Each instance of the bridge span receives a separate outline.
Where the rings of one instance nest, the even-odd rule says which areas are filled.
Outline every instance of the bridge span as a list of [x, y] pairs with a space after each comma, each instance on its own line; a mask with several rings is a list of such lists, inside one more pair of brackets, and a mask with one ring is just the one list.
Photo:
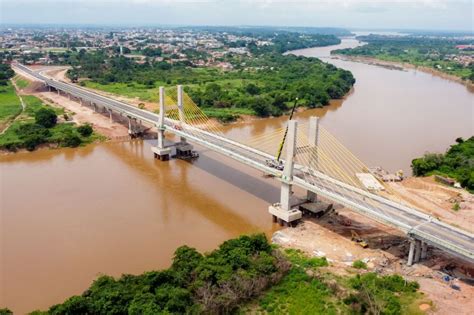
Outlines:
[[[259, 149], [228, 138], [221, 134], [217, 134], [195, 125], [187, 124], [184, 117], [182, 88], [178, 87], [177, 102], [178, 120], [165, 116], [165, 96], [164, 89], [160, 87], [160, 112], [156, 114], [98, 94], [73, 84], [57, 81], [20, 64], [14, 64], [14, 69], [40, 81], [50, 88], [60, 91], [95, 106], [100, 106], [111, 113], [115, 112], [129, 119], [129, 129], [132, 120], [140, 124], [145, 124], [158, 128], [158, 145], [152, 149], [155, 156], [165, 160], [169, 158], [172, 148], [183, 151], [189, 151], [193, 148], [188, 142], [194, 143], [217, 152], [263, 172], [272, 175], [281, 182], [281, 201], [270, 206], [269, 211], [275, 220], [289, 224], [301, 218], [301, 212], [292, 205], [290, 201], [293, 186], [301, 187], [308, 192], [308, 198], [314, 201], [316, 197], [320, 196], [349, 208], [386, 225], [392, 226], [405, 233], [410, 238], [409, 265], [426, 257], [427, 245], [436, 247], [468, 261], [474, 262], [474, 235], [470, 233], [440, 221], [410, 206], [397, 202], [342, 181], [314, 166], [314, 160], [307, 164], [300, 164], [294, 159], [297, 148], [298, 123], [294, 120], [288, 123], [288, 137], [283, 168], [274, 168], [267, 162], [275, 157]], [[318, 119], [313, 117], [310, 121], [309, 149], [318, 150]], [[173, 133], [181, 138], [180, 142], [170, 144], [165, 141], [165, 132]]]

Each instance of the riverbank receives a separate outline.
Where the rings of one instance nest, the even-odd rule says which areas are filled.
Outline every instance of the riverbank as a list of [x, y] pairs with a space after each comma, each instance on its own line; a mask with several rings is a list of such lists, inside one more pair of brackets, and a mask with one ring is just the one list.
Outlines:
[[175, 252], [171, 267], [160, 271], [149, 271], [139, 275], [123, 275], [118, 279], [104, 275], [95, 280], [83, 294], [69, 298], [63, 303], [52, 306], [43, 314], [70, 313], [118, 313], [141, 314], [145, 312], [178, 314], [191, 313], [195, 314], [258, 313], [274, 313], [315, 314], [364, 312], [368, 310], [375, 313], [408, 314], [422, 314], [431, 307], [431, 302], [418, 290], [419, 286], [416, 282], [406, 280], [398, 275], [378, 275], [368, 271], [365, 263], [361, 261], [345, 267], [343, 272], [334, 272], [333, 264], [324, 257], [311, 257], [301, 251], [289, 248], [283, 250], [271, 245], [262, 233], [228, 240], [210, 253], [201, 254], [196, 249], [181, 245]]
[[370, 65], [380, 66], [392, 70], [407, 70], [409, 69], [421, 71], [444, 79], [459, 83], [467, 87], [469, 91], [474, 92], [474, 82], [468, 81], [454, 75], [451, 75], [435, 69], [423, 66], [419, 66], [409, 63], [397, 62], [391, 61], [387, 61], [371, 57], [357, 56], [352, 56], [337, 54], [331, 55], [339, 59], [344, 60], [363, 63]]
[[11, 117], [7, 114], [12, 110], [7, 110], [12, 102], [14, 98], [0, 98], [0, 105], [7, 119], [3, 129], [0, 135], [0, 154], [9, 154], [24, 151], [32, 151], [38, 149], [66, 147], [75, 147], [104, 140], [103, 136], [97, 133], [94, 133], [92, 128], [85, 121], [80, 127], [78, 122], [72, 118], [75, 114], [74, 112], [51, 102], [37, 94], [30, 92], [35, 89], [35, 83], [29, 81], [18, 76], [12, 80], [12, 85], [6, 87], [20, 104], [20, 111]]

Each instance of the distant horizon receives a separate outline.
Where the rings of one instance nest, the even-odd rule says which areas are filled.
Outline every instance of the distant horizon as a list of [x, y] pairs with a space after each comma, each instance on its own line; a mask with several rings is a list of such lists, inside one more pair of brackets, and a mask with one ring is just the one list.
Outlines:
[[166, 28], [206, 27], [217, 28], [221, 27], [234, 28], [301, 28], [324, 29], [335, 29], [351, 31], [372, 31], [399, 32], [403, 31], [407, 32], [412, 31], [423, 32], [458, 33], [465, 33], [474, 35], [474, 30], [470, 29], [456, 29], [426, 28], [390, 28], [376, 27], [372, 28], [356, 27], [332, 26], [319, 26], [297, 25], [269, 25], [257, 24], [253, 25], [249, 24], [190, 24], [120, 24], [110, 23], [106, 24], [90, 23], [6, 23], [0, 22], [0, 27], [53, 27], [76, 28], [84, 27], [95, 28]]
[[169, 25], [184, 26], [242, 26], [309, 27], [331, 27], [364, 30], [404, 30], [453, 31], [474, 32], [474, 6], [471, 0], [119, 0], [0, 0], [0, 18], [2, 25], [50, 25], [113, 26], [137, 27]]

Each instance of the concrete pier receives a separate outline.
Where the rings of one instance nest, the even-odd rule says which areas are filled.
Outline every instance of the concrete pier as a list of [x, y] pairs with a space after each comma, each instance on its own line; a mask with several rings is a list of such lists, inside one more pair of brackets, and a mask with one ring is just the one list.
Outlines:
[[410, 242], [409, 252], [407, 264], [408, 266], [412, 266], [413, 264], [414, 255], [415, 249], [415, 242], [417, 242], [413, 239], [411, 239]]
[[281, 187], [280, 202], [269, 206], [269, 213], [273, 215], [273, 220], [279, 222], [280, 225], [291, 225], [301, 219], [303, 213], [299, 210], [291, 207], [290, 199], [292, 194], [292, 186], [294, 161], [293, 161], [295, 153], [296, 142], [297, 122], [291, 119], [288, 123], [287, 145], [286, 154], [286, 159], [282, 177]]
[[154, 154], [154, 158], [159, 158], [162, 162], [170, 159], [171, 150], [169, 147], [165, 147], [165, 137], [164, 133], [165, 129], [164, 121], [165, 117], [164, 118], [165, 112], [165, 96], [164, 87], [159, 87], [159, 96], [160, 100], [159, 109], [159, 119], [157, 127], [158, 129], [158, 142], [156, 147], [153, 145], [151, 149]]

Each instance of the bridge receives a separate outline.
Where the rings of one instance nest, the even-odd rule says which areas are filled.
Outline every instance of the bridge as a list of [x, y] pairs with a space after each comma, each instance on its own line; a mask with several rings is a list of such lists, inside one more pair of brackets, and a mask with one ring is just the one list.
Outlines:
[[[286, 128], [280, 128], [270, 133], [249, 139], [229, 139], [218, 124], [207, 118], [184, 92], [181, 86], [165, 94], [165, 88], [160, 88], [160, 107], [157, 114], [104, 96], [76, 85], [52, 79], [21, 64], [14, 64], [14, 70], [43, 82], [47, 87], [89, 103], [92, 107], [108, 111], [112, 120], [112, 111], [128, 119], [130, 133], [134, 132], [133, 125], [146, 125], [157, 128], [158, 134], [157, 145], [151, 149], [156, 157], [166, 161], [174, 153], [190, 157], [194, 154], [192, 143], [210, 149], [269, 175], [281, 182], [281, 196], [279, 202], [269, 206], [269, 211], [276, 222], [291, 225], [303, 217], [293, 196], [293, 185], [307, 191], [306, 199], [315, 203], [321, 198], [344, 206], [384, 224], [395, 228], [405, 233], [410, 240], [410, 247], [408, 258], [409, 265], [426, 257], [428, 245], [438, 248], [468, 261], [474, 262], [474, 235], [468, 232], [445, 223], [399, 200], [390, 191], [388, 187], [380, 191], [375, 187], [364, 186], [359, 178], [370, 175], [367, 167], [320, 125], [317, 117], [312, 117], [307, 125], [290, 120]], [[283, 148], [284, 154], [281, 164], [275, 164], [275, 147], [271, 147], [275, 139], [281, 139], [284, 135], [287, 139]], [[181, 139], [177, 142], [171, 142], [166, 137], [166, 133], [172, 133]], [[383, 187], [382, 183], [376, 182], [376, 186]]]

